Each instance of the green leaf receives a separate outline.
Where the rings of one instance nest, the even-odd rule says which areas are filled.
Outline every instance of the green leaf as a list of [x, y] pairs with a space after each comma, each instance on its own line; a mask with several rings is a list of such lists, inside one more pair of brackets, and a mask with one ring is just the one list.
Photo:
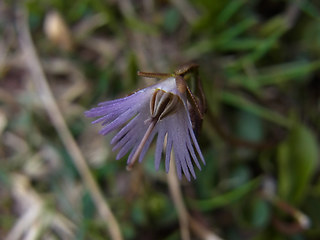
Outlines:
[[245, 202], [243, 208], [242, 208], [244, 219], [251, 226], [257, 228], [262, 228], [266, 226], [270, 220], [270, 213], [271, 207], [269, 203], [264, 199], [258, 196], [254, 196], [254, 197]]
[[237, 201], [238, 201], [250, 192], [257, 188], [260, 184], [261, 180], [261, 178], [257, 178], [250, 181], [245, 184], [234, 189], [226, 193], [220, 194], [216, 196], [209, 199], [201, 200], [192, 200], [191, 199], [190, 204], [199, 209], [203, 211], [208, 211], [231, 204]]
[[226, 49], [232, 43], [231, 41], [235, 39], [240, 35], [252, 27], [257, 23], [256, 19], [252, 18], [248, 18], [239, 22], [230, 28], [228, 28], [214, 37], [211, 37], [199, 40], [198, 42], [192, 44], [186, 51], [186, 55], [190, 57], [198, 57], [202, 55], [215, 50]]
[[236, 115], [236, 131], [238, 136], [244, 139], [252, 141], [260, 141], [263, 139], [264, 131], [262, 119], [253, 114], [243, 111], [238, 111]]
[[320, 69], [320, 61], [308, 62], [304, 62], [298, 61], [300, 62], [296, 62], [286, 63], [274, 66], [269, 67], [261, 70], [254, 76], [241, 75], [237, 75], [231, 79], [231, 82], [242, 86], [247, 83], [253, 81], [260, 87], [273, 84], [281, 84], [281, 83], [294, 80], [298, 78], [302, 78], [303, 80], [307, 80], [306, 76], [319, 69]]
[[293, 183], [294, 187], [292, 193], [292, 199], [293, 203], [299, 203], [304, 197], [309, 184], [318, 164], [318, 148], [316, 139], [313, 133], [306, 126], [300, 125], [293, 131], [292, 135], [291, 144], [293, 173], [295, 173], [295, 177], [293, 179]]
[[226, 23], [242, 6], [246, 4], [247, 0], [234, 0], [227, 3], [227, 4], [218, 16], [217, 19], [217, 25], [222, 25]]
[[251, 210], [251, 218], [252, 224], [256, 227], [262, 227], [264, 226], [269, 222], [270, 218], [270, 207], [268, 203], [264, 200], [260, 199], [254, 199], [256, 200], [252, 203]]
[[288, 199], [289, 194], [292, 186], [291, 185], [292, 182], [291, 177], [290, 171], [288, 171], [290, 158], [290, 151], [289, 144], [286, 142], [279, 145], [277, 153], [278, 165], [278, 180], [279, 178], [278, 185], [278, 194], [283, 198]]
[[279, 185], [279, 196], [298, 206], [304, 199], [309, 186], [309, 184], [314, 174], [318, 164], [318, 157], [319, 153], [316, 138], [309, 128], [301, 124], [296, 124], [292, 130], [287, 141], [280, 146], [278, 150], [278, 163], [279, 171], [278, 169]]
[[171, 33], [171, 34], [175, 32], [181, 21], [181, 17], [178, 11], [174, 8], [170, 8], [165, 12], [163, 26], [166, 32]]
[[270, 121], [285, 127], [290, 127], [290, 121], [285, 117], [278, 113], [266, 108], [262, 106], [260, 106], [248, 100], [242, 96], [226, 91], [222, 91], [224, 92], [221, 92], [219, 97], [223, 102], [233, 106], [251, 113]]

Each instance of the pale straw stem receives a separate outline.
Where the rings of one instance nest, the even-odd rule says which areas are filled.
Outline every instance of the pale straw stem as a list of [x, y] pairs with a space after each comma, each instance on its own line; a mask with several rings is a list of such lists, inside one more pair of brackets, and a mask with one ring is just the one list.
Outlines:
[[106, 224], [112, 239], [115, 240], [123, 240], [119, 225], [93, 177], [79, 148], [68, 128], [60, 110], [57, 105], [44, 73], [30, 34], [28, 23], [27, 14], [24, 8], [20, 7], [16, 14], [16, 21], [19, 41], [22, 50], [33, 81], [38, 93], [44, 108], [47, 112], [66, 149], [71, 156], [74, 164], [79, 172], [83, 182], [84, 182], [88, 189], [100, 216]]
[[175, 207], [177, 209], [177, 213], [178, 215], [180, 227], [181, 237], [182, 240], [190, 240], [189, 223], [188, 217], [188, 213], [185, 205], [183, 201], [182, 193], [180, 188], [179, 183], [176, 172], [174, 155], [172, 149], [171, 153], [170, 168], [169, 172], [167, 176], [168, 180], [168, 184], [171, 196], [172, 196]]

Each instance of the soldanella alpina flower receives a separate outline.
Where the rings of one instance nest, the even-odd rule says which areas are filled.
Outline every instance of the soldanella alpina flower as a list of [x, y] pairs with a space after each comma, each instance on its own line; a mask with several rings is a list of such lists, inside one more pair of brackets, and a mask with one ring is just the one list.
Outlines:
[[172, 74], [165, 74], [138, 72], [140, 76], [155, 78], [160, 78], [161, 80], [153, 85], [138, 91], [126, 97], [119, 99], [100, 103], [97, 107], [85, 112], [86, 117], [100, 117], [91, 123], [102, 123], [102, 127], [100, 134], [105, 135], [112, 132], [116, 132], [111, 141], [113, 147], [113, 151], [118, 150], [117, 160], [123, 157], [130, 151], [127, 161], [129, 170], [137, 160], [141, 162], [148, 150], [154, 138], [156, 137], [155, 162], [155, 167], [158, 171], [161, 161], [163, 152], [165, 152], [165, 166], [166, 172], [168, 172], [172, 148], [174, 153], [175, 164], [177, 171], [177, 175], [181, 180], [182, 172], [190, 182], [191, 175], [196, 178], [193, 163], [201, 170], [199, 159], [205, 164], [204, 158], [202, 154], [193, 129], [202, 118], [204, 102], [204, 98], [194, 96], [190, 90], [186, 82], [186, 75], [197, 69], [197, 65], [192, 64], [179, 69]]

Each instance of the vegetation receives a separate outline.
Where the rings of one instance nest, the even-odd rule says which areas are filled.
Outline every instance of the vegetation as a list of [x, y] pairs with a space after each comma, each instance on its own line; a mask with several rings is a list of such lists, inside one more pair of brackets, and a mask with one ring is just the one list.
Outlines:
[[[320, 184], [319, 161], [320, 116], [320, 5], [318, 0], [151, 0], [147, 1], [83, 0], [74, 1], [52, 0], [4, 1], [0, 2], [0, 181], [0, 238], [9, 240], [22, 239], [119, 239], [118, 225], [123, 239], [224, 239], [228, 240], [253, 239], [299, 240], [320, 238]], [[91, 124], [83, 113], [100, 102], [126, 96], [136, 90], [151, 84], [154, 80], [136, 76], [138, 70], [149, 72], [173, 72], [178, 66], [190, 62], [199, 64], [199, 74], [207, 101], [207, 110], [198, 139], [206, 162], [201, 171], [196, 170], [197, 179], [177, 181], [173, 171], [167, 175], [163, 163], [157, 172], [154, 167], [154, 143], [141, 164], [136, 164], [131, 171], [126, 171], [126, 156], [118, 162], [110, 144], [111, 136], [98, 135], [99, 126]]]

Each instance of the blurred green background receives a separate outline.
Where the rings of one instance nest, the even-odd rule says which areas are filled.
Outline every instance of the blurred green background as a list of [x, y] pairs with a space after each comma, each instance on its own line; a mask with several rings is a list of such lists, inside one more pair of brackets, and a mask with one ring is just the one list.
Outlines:
[[[124, 239], [181, 239], [177, 212], [172, 200], [163, 166], [157, 173], [154, 169], [153, 146], [142, 163], [138, 165], [130, 172], [126, 171], [126, 159], [116, 161], [109, 143], [111, 136], [98, 136], [99, 126], [94, 126], [82, 113], [99, 102], [125, 96], [136, 89], [146, 86], [152, 81], [136, 77], [136, 71], [171, 72], [181, 64], [193, 61], [198, 63], [201, 79], [207, 99], [208, 108], [198, 140], [207, 163], [201, 172], [197, 170], [197, 179], [190, 182], [181, 181], [182, 195], [189, 213], [203, 228], [229, 240], [248, 239], [290, 239], [295, 240], [320, 239], [320, 186], [319, 163], [320, 113], [320, 2], [316, 0], [131, 0], [80, 0], [76, 1], [48, 0], [9, 1], [3, 0], [0, 4], [0, 178], [0, 239], [110, 239], [106, 226], [99, 216], [91, 196], [47, 114], [48, 109], [44, 108], [27, 65], [28, 56], [23, 56], [19, 32], [17, 12], [24, 8], [28, 15], [28, 24], [41, 64], [57, 103], [70, 130], [85, 157], [92, 173], [119, 223]], [[195, 231], [191, 231], [191, 239], [208, 239]]]

